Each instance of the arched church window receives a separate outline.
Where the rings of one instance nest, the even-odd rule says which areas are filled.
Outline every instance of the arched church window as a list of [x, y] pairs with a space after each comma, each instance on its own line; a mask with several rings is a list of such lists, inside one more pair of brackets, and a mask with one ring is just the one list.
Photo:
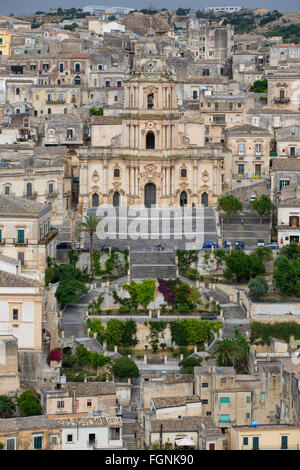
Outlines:
[[146, 136], [146, 149], [155, 149], [155, 136], [153, 131], [149, 131]]
[[92, 196], [92, 206], [94, 207], [98, 207], [99, 205], [99, 197], [97, 193], [94, 193]]
[[114, 168], [114, 177], [120, 177], [120, 170], [116, 168], [115, 170]]
[[181, 169], [181, 177], [187, 177], [187, 170], [185, 169]]

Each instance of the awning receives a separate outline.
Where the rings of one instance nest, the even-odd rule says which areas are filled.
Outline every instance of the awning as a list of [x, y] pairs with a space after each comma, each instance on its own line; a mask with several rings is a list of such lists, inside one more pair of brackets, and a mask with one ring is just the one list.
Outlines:
[[175, 442], [176, 446], [195, 446], [194, 440], [193, 442], [192, 440], [185, 438], [181, 438], [183, 439], [178, 439], [176, 440], [175, 438]]

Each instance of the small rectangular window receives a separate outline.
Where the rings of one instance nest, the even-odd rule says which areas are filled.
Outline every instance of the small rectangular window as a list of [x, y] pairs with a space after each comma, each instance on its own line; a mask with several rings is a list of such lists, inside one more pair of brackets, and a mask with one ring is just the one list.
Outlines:
[[202, 383], [202, 388], [208, 388], [208, 383]]
[[13, 320], [17, 321], [18, 319], [18, 309], [13, 309], [12, 315], [13, 319]]
[[67, 442], [73, 442], [73, 435], [72, 434], [68, 434], [67, 437]]
[[265, 392], [261, 392], [260, 395], [260, 402], [263, 403], [265, 402]]
[[243, 437], [243, 445], [247, 446], [248, 444], [248, 437]]

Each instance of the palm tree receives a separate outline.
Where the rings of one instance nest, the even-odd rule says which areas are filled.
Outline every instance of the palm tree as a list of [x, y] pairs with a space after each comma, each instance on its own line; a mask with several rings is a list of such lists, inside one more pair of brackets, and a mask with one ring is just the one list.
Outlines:
[[250, 347], [248, 340], [241, 335], [237, 328], [235, 331], [235, 336], [232, 338], [225, 338], [222, 340], [215, 343], [213, 351], [212, 357], [216, 357], [219, 366], [234, 366], [239, 365], [239, 368], [244, 369], [247, 363], [247, 358]]
[[219, 366], [230, 366], [234, 365], [235, 357], [235, 344], [232, 338], [225, 338], [221, 340], [216, 342], [214, 346], [213, 351], [212, 357], [217, 357], [217, 361]]
[[101, 219], [99, 218], [94, 214], [89, 214], [91, 215], [85, 216], [85, 221], [81, 223], [81, 230], [89, 234], [90, 240], [90, 268], [92, 275], [94, 271], [93, 262], [93, 235], [96, 231], [97, 230], [97, 226]]

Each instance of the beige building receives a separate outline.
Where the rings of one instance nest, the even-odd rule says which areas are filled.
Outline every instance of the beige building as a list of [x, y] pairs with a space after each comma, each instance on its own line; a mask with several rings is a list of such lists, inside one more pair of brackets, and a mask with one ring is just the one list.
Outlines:
[[194, 376], [185, 374], [178, 377], [171, 375], [166, 375], [165, 377], [141, 376], [141, 388], [142, 404], [144, 409], [150, 409], [151, 405], [151, 400], [157, 397], [162, 398], [175, 397], [179, 398], [194, 395]]
[[188, 117], [180, 117], [177, 101], [177, 85], [172, 68], [159, 53], [151, 39], [147, 37], [136, 50], [132, 72], [124, 83], [125, 91], [125, 102], [122, 116], [111, 117], [99, 116], [93, 118], [91, 128], [91, 148], [80, 150], [80, 186], [79, 205], [81, 209], [102, 204], [111, 204], [118, 206], [141, 204], [149, 207], [154, 204], [172, 207], [187, 204], [215, 205], [221, 192], [221, 179], [222, 151], [221, 147], [204, 148], [204, 130], [202, 118], [196, 116]]
[[67, 416], [71, 414], [75, 414], [79, 416], [87, 416], [92, 412], [97, 412], [101, 413], [101, 416], [115, 416], [117, 404], [116, 397], [116, 385], [112, 382], [88, 382], [78, 383], [68, 382], [62, 390], [49, 391], [43, 392], [43, 401], [45, 413], [52, 418], [58, 416]]
[[17, 338], [12, 335], [0, 335], [0, 395], [15, 395], [20, 388], [20, 375], [18, 371], [18, 343]]
[[214, 368], [216, 367], [206, 367], [195, 368], [195, 393], [200, 397], [202, 404], [203, 416], [211, 416], [216, 426], [220, 428], [225, 432], [233, 425], [250, 425], [251, 421], [256, 421], [260, 424], [265, 424], [272, 423], [276, 416], [277, 408], [280, 402], [280, 371], [278, 367], [269, 367], [266, 363], [264, 367], [260, 368], [257, 374], [251, 375], [239, 375], [235, 373], [234, 368], [230, 367]]
[[287, 109], [293, 111], [299, 111], [300, 103], [300, 72], [296, 70], [276, 70], [267, 72], [266, 78], [268, 79], [268, 105], [274, 108], [279, 109]]
[[43, 297], [38, 281], [26, 277], [20, 276], [4, 271], [0, 271], [0, 331], [2, 335], [12, 335], [18, 340], [18, 350], [34, 352], [38, 352], [42, 351], [42, 309]]
[[225, 181], [232, 181], [232, 189], [243, 186], [248, 186], [269, 178], [270, 145], [271, 139], [271, 135], [269, 131], [246, 123], [245, 125], [237, 126], [231, 128], [226, 131], [226, 145], [231, 152], [232, 160], [228, 159], [224, 160], [225, 176]]
[[263, 425], [258, 427], [242, 426], [232, 426], [229, 435], [229, 450], [299, 450], [300, 446], [300, 428], [287, 425]]
[[51, 204], [40, 204], [28, 199], [23, 199], [11, 196], [6, 196], [0, 195], [0, 252], [12, 258], [21, 260], [22, 268], [22, 274], [43, 281], [44, 277], [45, 269], [47, 265], [47, 256], [51, 257], [55, 256], [55, 243], [54, 238], [57, 232], [51, 230]]
[[48, 155], [34, 158], [30, 157], [21, 158], [17, 155], [17, 159], [12, 158], [6, 161], [0, 168], [0, 195], [24, 198], [29, 201], [32, 200], [43, 205], [51, 203], [52, 207], [51, 218], [52, 225], [58, 225], [62, 223], [66, 212], [71, 206], [72, 178], [71, 173], [71, 159], [68, 154], [60, 149], [55, 156], [50, 150]]

